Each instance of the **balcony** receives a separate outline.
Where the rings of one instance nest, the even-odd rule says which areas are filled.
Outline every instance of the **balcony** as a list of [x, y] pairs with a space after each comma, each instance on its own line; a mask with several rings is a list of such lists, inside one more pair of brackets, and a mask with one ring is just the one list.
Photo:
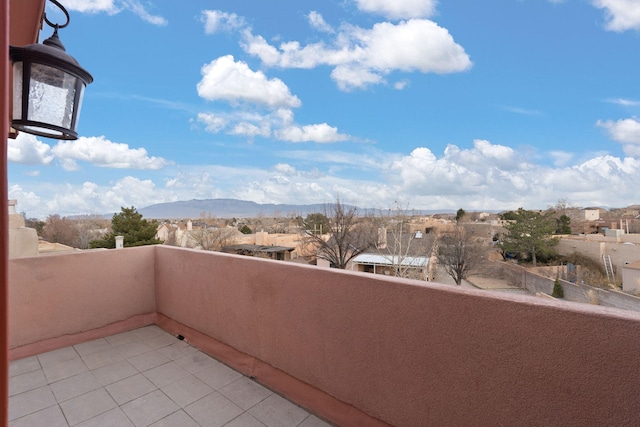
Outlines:
[[[79, 354], [94, 346], [120, 346], [122, 337], [133, 337], [131, 358], [145, 355], [143, 343], [185, 369], [177, 360], [195, 353], [193, 369], [201, 372], [213, 366], [239, 379], [241, 374], [257, 382], [254, 387], [286, 406], [292, 400], [301, 417], [283, 425], [322, 425], [322, 419], [337, 425], [565, 425], [633, 425], [640, 419], [637, 397], [640, 391], [640, 369], [636, 366], [640, 347], [640, 314], [595, 306], [567, 303], [359, 273], [331, 270], [240, 256], [160, 246], [17, 259], [9, 261], [10, 355], [13, 370], [38, 360], [45, 376], [56, 380], [55, 374], [47, 374], [47, 361], [71, 351]], [[168, 417], [180, 411], [180, 404], [162, 389], [173, 383], [155, 382], [144, 375], [154, 387], [148, 401], [164, 401]], [[187, 352], [174, 360], [166, 354], [170, 345]], [[223, 391], [201, 379], [203, 383], [227, 398]], [[133, 425], [149, 425], [152, 421], [145, 419]], [[77, 426], [86, 421], [86, 416], [76, 418]]]

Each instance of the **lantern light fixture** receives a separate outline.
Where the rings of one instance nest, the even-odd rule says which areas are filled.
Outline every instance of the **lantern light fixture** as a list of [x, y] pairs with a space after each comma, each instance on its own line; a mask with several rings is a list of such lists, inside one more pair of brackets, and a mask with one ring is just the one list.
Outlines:
[[85, 87], [93, 81], [93, 77], [70, 55], [66, 51], [58, 36], [58, 30], [66, 27], [69, 23], [69, 13], [57, 0], [49, 0], [64, 12], [67, 21], [62, 25], [55, 24], [48, 20], [45, 12], [43, 20], [54, 29], [53, 35], [40, 44], [32, 44], [21, 47], [10, 46], [10, 56], [13, 66], [13, 102], [11, 127], [17, 130], [45, 137], [66, 140], [74, 140], [78, 138], [77, 125]]

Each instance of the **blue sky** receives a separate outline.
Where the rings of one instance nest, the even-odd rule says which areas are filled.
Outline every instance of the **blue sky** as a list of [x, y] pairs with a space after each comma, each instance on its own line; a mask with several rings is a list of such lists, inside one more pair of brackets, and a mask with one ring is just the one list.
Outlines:
[[[216, 1], [66, 0], [72, 23], [59, 34], [67, 49], [96, 79], [86, 89], [77, 142], [64, 142], [22, 134], [9, 142], [9, 194], [29, 217], [116, 212], [123, 206], [143, 207], [155, 203], [192, 199], [235, 198], [263, 203], [329, 203], [336, 198], [365, 208], [388, 208], [398, 204], [418, 209], [484, 210], [549, 207], [562, 199], [574, 206], [625, 206], [637, 203], [640, 178], [640, 0], [404, 0]], [[48, 27], [41, 32], [42, 39], [52, 34]]]

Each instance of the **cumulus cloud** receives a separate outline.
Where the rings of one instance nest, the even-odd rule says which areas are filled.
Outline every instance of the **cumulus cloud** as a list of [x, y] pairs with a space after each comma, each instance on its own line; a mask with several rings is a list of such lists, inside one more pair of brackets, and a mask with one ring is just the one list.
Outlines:
[[74, 141], [61, 141], [51, 149], [53, 153], [61, 162], [65, 170], [75, 170], [78, 168], [77, 161], [82, 161], [90, 163], [96, 166], [113, 168], [146, 169], [160, 169], [170, 163], [161, 157], [149, 156], [145, 148], [131, 148], [126, 144], [113, 142], [108, 140], [103, 136], [98, 137], [81, 137]]
[[386, 0], [355, 0], [359, 9], [365, 12], [373, 13], [381, 15], [391, 19], [424, 18], [434, 15], [437, 0], [396, 0], [392, 1]]
[[605, 27], [607, 30], [619, 32], [630, 30], [640, 31], [640, 3], [636, 0], [593, 0], [593, 5], [598, 8], [606, 10], [605, 11], [606, 22]]
[[128, 10], [140, 17], [143, 20], [154, 25], [161, 26], [167, 25], [168, 21], [163, 17], [151, 14], [147, 9], [143, 3], [137, 0], [66, 0], [63, 5], [70, 11], [93, 14], [98, 13], [117, 14], [124, 10]]
[[[539, 208], [554, 202], [561, 195], [570, 195], [571, 202], [581, 205], [601, 205], [607, 203], [625, 205], [634, 198], [635, 183], [640, 177], [640, 160], [628, 157], [622, 159], [607, 155], [597, 156], [579, 164], [551, 167], [528, 162], [523, 155], [507, 147], [492, 144], [487, 141], [477, 140], [472, 149], [464, 149], [454, 146], [448, 146], [443, 155], [439, 157], [426, 147], [417, 148], [408, 155], [395, 160], [387, 171], [399, 194], [405, 194], [415, 203], [431, 203], [440, 207], [448, 206], [454, 209], [456, 201], [462, 206], [472, 204], [474, 209], [512, 209], [516, 206]], [[616, 194], [612, 198], [613, 188]]]
[[292, 126], [284, 128], [276, 132], [276, 137], [284, 141], [293, 142], [308, 142], [329, 143], [343, 141], [349, 139], [349, 135], [340, 134], [336, 127], [332, 127], [325, 123], [322, 124], [308, 125], [300, 127]]
[[247, 24], [244, 18], [234, 13], [228, 13], [217, 10], [206, 10], [202, 12], [202, 20], [204, 24], [206, 34], [214, 34], [221, 31], [231, 31], [245, 28]]
[[[294, 115], [292, 109], [300, 106], [301, 102], [279, 78], [270, 79], [261, 71], [254, 71], [244, 62], [234, 60], [233, 56], [229, 55], [218, 58], [202, 68], [203, 79], [197, 85], [198, 94], [204, 99], [229, 102], [233, 107], [242, 104], [243, 108], [229, 113], [200, 113], [197, 117], [198, 122], [203, 123], [207, 131], [213, 133], [225, 132], [229, 134], [247, 137], [251, 139], [257, 137], [273, 137], [279, 140], [289, 142], [311, 142], [324, 143], [344, 141], [350, 139], [349, 135], [339, 133], [337, 128], [324, 123], [298, 126], [294, 122]], [[260, 106], [268, 111], [259, 111]]]
[[16, 139], [8, 139], [8, 149], [7, 153], [9, 162], [34, 165], [39, 164], [46, 165], [50, 164], [54, 157], [50, 146], [38, 140], [35, 135], [25, 133], [21, 132]]
[[202, 79], [197, 86], [198, 95], [208, 100], [221, 100], [231, 102], [246, 102], [264, 105], [271, 108], [284, 107], [292, 108], [300, 106], [301, 102], [297, 97], [291, 94], [288, 87], [278, 78], [268, 79], [262, 71], [252, 71], [245, 62], [235, 61], [233, 56], [227, 55], [217, 59], [202, 67]]
[[385, 76], [396, 71], [446, 74], [468, 70], [473, 64], [462, 47], [456, 43], [449, 32], [432, 21], [421, 19], [412, 19], [396, 23], [384, 22], [375, 24], [370, 30], [346, 24], [336, 36], [332, 45], [320, 42], [303, 46], [297, 41], [285, 42], [276, 47], [271, 45], [261, 36], [253, 35], [250, 30], [244, 31], [243, 47], [247, 53], [257, 56], [267, 66], [286, 68], [313, 68], [323, 65], [334, 67], [331, 75], [341, 89], [346, 90], [365, 87], [385, 82]]
[[311, 11], [307, 16], [310, 25], [315, 29], [322, 32], [330, 33], [334, 33], [335, 31], [324, 19], [322, 15], [316, 11]]
[[636, 118], [628, 118], [616, 121], [608, 120], [606, 121], [598, 120], [596, 124], [606, 130], [610, 138], [615, 141], [623, 144], [623, 150], [628, 156], [638, 157], [640, 153], [640, 121]]

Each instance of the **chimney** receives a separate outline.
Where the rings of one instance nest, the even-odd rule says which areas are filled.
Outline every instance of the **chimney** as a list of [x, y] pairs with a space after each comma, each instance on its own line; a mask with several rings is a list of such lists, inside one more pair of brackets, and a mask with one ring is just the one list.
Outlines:
[[122, 249], [124, 246], [123, 241], [124, 243], [124, 237], [122, 236], [116, 236], [115, 239], [115, 248], [118, 249]]

